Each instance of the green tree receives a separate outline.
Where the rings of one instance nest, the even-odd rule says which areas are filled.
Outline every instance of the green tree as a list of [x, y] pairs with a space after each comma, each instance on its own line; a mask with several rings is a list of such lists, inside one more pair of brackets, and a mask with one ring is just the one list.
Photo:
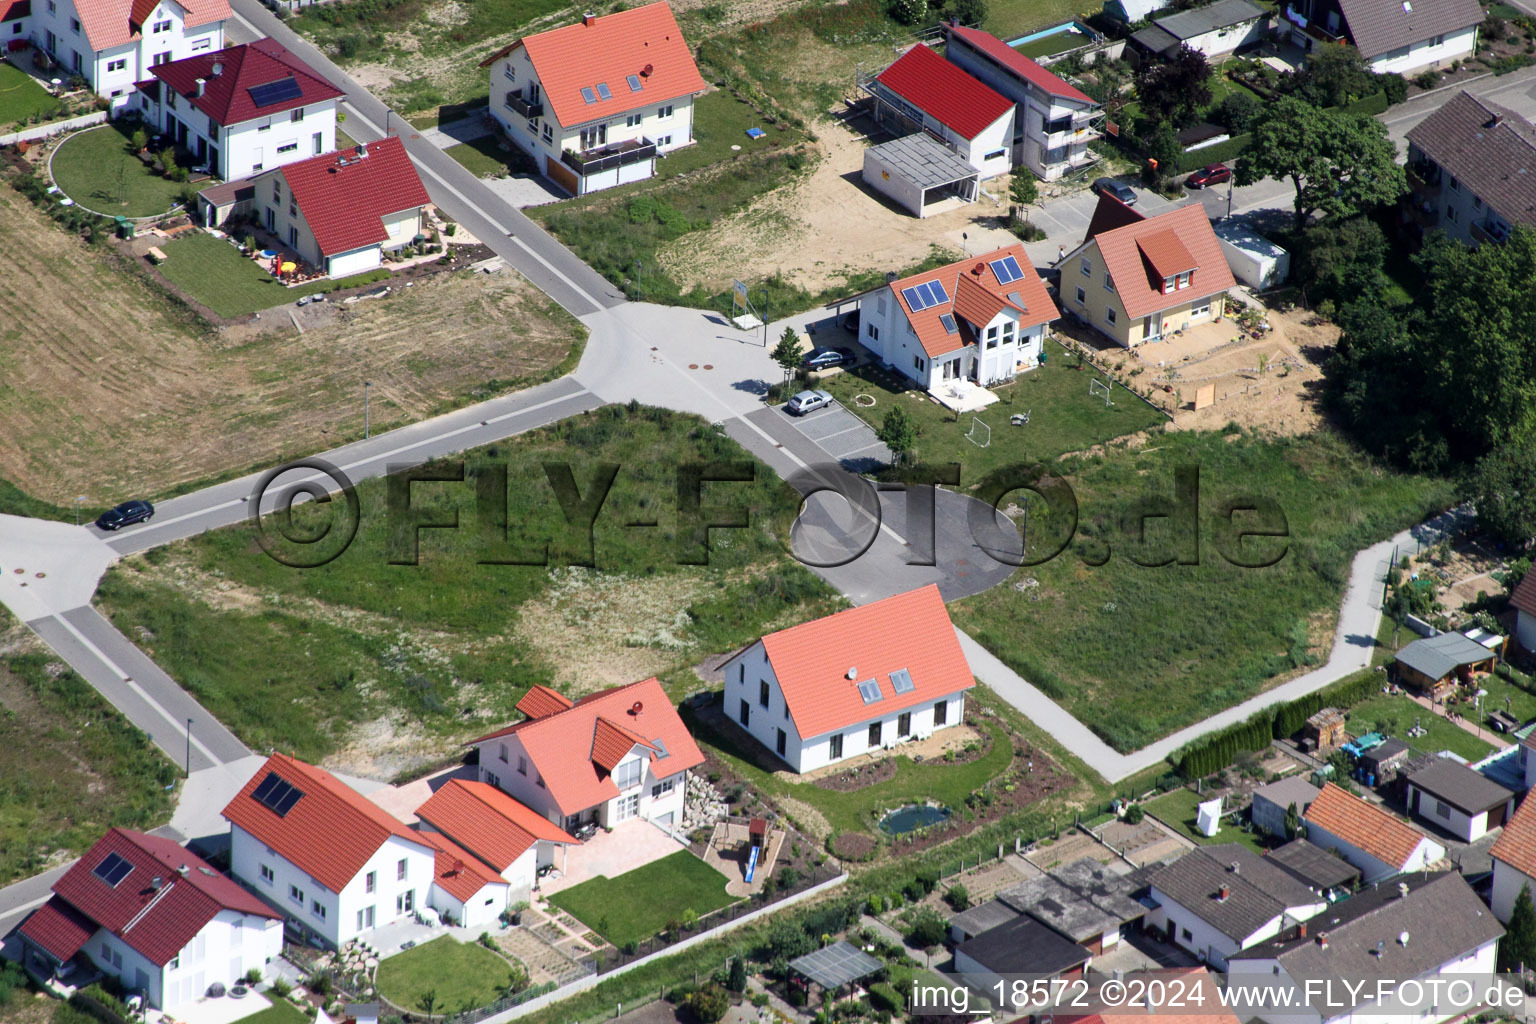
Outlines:
[[949, 0], [943, 6], [943, 13], [946, 19], [953, 19], [963, 26], [970, 27], [979, 27], [987, 20], [989, 9], [986, 0]]
[[1234, 171], [1237, 185], [1248, 185], [1267, 177], [1290, 180], [1295, 189], [1295, 224], [1299, 231], [1314, 213], [1345, 217], [1395, 200], [1407, 188], [1403, 169], [1395, 163], [1396, 148], [1382, 123], [1370, 117], [1322, 110], [1296, 97], [1287, 95], [1270, 104], [1250, 128], [1251, 144]]
[[1169, 60], [1144, 62], [1135, 75], [1136, 92], [1144, 116], [1155, 123], [1170, 122], [1176, 127], [1188, 123], [1196, 112], [1210, 104], [1210, 67], [1204, 53], [1182, 45], [1179, 52]]
[[739, 993], [745, 991], [747, 984], [747, 974], [744, 956], [739, 955], [732, 958], [729, 969], [726, 987], [730, 991]]
[[1536, 535], [1536, 443], [1527, 438], [1495, 449], [1479, 460], [1472, 474], [1469, 488], [1479, 527], [1522, 552]]
[[1536, 966], [1536, 912], [1529, 887], [1523, 886], [1513, 906], [1505, 935], [1498, 948], [1498, 971], [1503, 972], [1513, 972], [1521, 968]]
[[417, 1001], [417, 1008], [421, 1009], [430, 1023], [435, 1011], [440, 1004], [435, 988], [424, 991]]
[[729, 996], [724, 988], [716, 984], [708, 984], [693, 992], [688, 998], [687, 1005], [697, 1019], [705, 1024], [713, 1024], [723, 1018], [730, 1006]]
[[1317, 48], [1309, 54], [1306, 63], [1300, 70], [1288, 73], [1281, 83], [1282, 91], [1290, 92], [1317, 106], [1341, 106], [1351, 100], [1372, 94], [1380, 89], [1380, 84], [1357, 48], [1346, 46], [1328, 46]]
[[1262, 111], [1263, 105], [1255, 95], [1246, 91], [1238, 90], [1230, 93], [1218, 104], [1213, 112], [1213, 119], [1234, 133], [1245, 132]]
[[793, 327], [787, 326], [771, 354], [772, 359], [784, 369], [786, 378], [800, 365], [802, 360], [799, 335]]
[[1154, 126], [1143, 138], [1148, 160], [1143, 169], [1143, 181], [1148, 187], [1160, 189], [1164, 181], [1177, 172], [1179, 159], [1183, 151], [1171, 123], [1163, 122]]
[[1010, 197], [1013, 203], [1022, 206], [1028, 206], [1038, 202], [1039, 194], [1037, 182], [1034, 176], [1027, 168], [1020, 167], [1015, 170], [1010, 183]]
[[1295, 840], [1303, 834], [1304, 824], [1297, 803], [1291, 802], [1287, 809], [1284, 821], [1284, 830], [1287, 841]]
[[877, 433], [878, 439], [886, 444], [898, 461], [903, 461], [915, 447], [917, 436], [916, 422], [902, 405], [893, 405], [887, 412]]
[[945, 921], [933, 908], [924, 908], [915, 914], [905, 936], [907, 942], [915, 948], [928, 949], [942, 944], [947, 931]]
[[1369, 450], [1398, 463], [1421, 469], [1438, 469], [1448, 457], [1447, 443], [1439, 425], [1437, 412], [1426, 405], [1427, 371], [1418, 348], [1423, 340], [1422, 317], [1414, 310], [1394, 309], [1376, 295], [1367, 295], [1343, 308], [1338, 318], [1342, 335], [1327, 365], [1326, 399], [1357, 440]]
[[1362, 216], [1312, 223], [1303, 232], [1294, 251], [1293, 281], [1301, 287], [1308, 300], [1314, 304], [1326, 299], [1342, 306], [1356, 296], [1380, 294], [1388, 283], [1383, 269], [1389, 244], [1380, 227], [1371, 219]]
[[902, 25], [916, 25], [925, 21], [928, 17], [928, 5], [927, 0], [889, 0], [888, 10], [891, 17]]

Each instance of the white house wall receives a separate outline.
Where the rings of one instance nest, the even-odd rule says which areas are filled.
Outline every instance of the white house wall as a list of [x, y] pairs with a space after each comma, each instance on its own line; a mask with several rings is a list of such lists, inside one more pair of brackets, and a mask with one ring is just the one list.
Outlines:
[[[64, 72], [81, 75], [98, 95], [110, 99], [114, 111], [122, 109], [130, 102], [136, 82], [146, 78], [157, 56], [171, 60], [222, 48], [224, 22], [217, 21], [187, 29], [184, 24], [184, 10], [171, 0], [163, 0], [146, 19], [140, 38], [100, 51], [93, 50], [82, 25], [77, 31], [73, 24], [80, 19], [73, 0], [54, 0], [50, 11], [49, 0], [37, 0], [30, 18], [30, 37], [47, 50], [51, 32], [52, 51]], [[157, 33], [153, 31], [154, 24], [171, 21], [169, 30]]]
[[1397, 873], [1424, 869], [1445, 855], [1444, 848], [1426, 837], [1417, 846], [1405, 864], [1399, 866], [1385, 863], [1352, 843], [1334, 835], [1310, 820], [1306, 825], [1306, 837], [1308, 841], [1326, 850], [1337, 850], [1344, 860], [1362, 872], [1362, 881], [1367, 884]]
[[1446, 34], [1377, 57], [1368, 62], [1372, 71], [1379, 74], [1388, 73], [1404, 74], [1426, 68], [1442, 65], [1471, 56], [1476, 48], [1478, 26], [1470, 26], [1460, 31]]
[[1471, 816], [1409, 782], [1409, 807], [1415, 807], [1414, 796], [1418, 798], [1416, 814], [1418, 818], [1451, 832], [1467, 842], [1474, 842], [1488, 833], [1488, 814], [1484, 811]]
[[1533, 898], [1536, 898], [1536, 881], [1522, 872], [1503, 861], [1494, 858], [1492, 887], [1490, 897], [1490, 906], [1496, 918], [1503, 923], [1508, 923], [1514, 904], [1523, 888], [1531, 887]]
[[166, 83], [161, 82], [159, 102], [152, 102], [144, 95], [142, 106], [148, 118], [161, 130], [170, 130], [171, 119], [187, 126], [189, 137], [187, 148], [196, 153], [198, 140], [218, 149], [218, 164], [214, 169], [218, 176], [231, 180], [249, 176], [258, 172], [334, 151], [336, 126], [336, 101], [331, 99], [297, 109], [301, 118], [294, 121], [291, 110], [226, 126], [218, 125], [183, 96], [175, 94]]
[[[575, 827], [574, 821], [569, 821], [546, 788], [540, 785], [537, 767], [517, 736], [513, 734], [479, 744], [479, 780], [498, 787], [526, 806], [563, 828]], [[620, 821], [620, 803], [638, 792], [638, 816], [665, 825], [681, 825], [687, 776], [681, 772], [667, 773], [668, 759], [652, 760], [644, 754], [646, 764], [638, 785], [592, 807], [582, 808], [578, 814], [584, 824], [595, 813], [599, 824], [610, 826]], [[551, 863], [554, 855], [551, 846], [539, 854], [538, 864]], [[632, 753], [615, 766], [616, 773], [625, 763], [643, 756]], [[526, 774], [519, 772], [520, 758], [526, 769]], [[667, 792], [655, 792], [669, 784]], [[502, 758], [504, 744], [507, 759]]]
[[[329, 945], [339, 945], [367, 931], [411, 915], [407, 911], [397, 911], [398, 902], [409, 893], [413, 910], [426, 906], [435, 875], [435, 855], [431, 849], [391, 835], [339, 893], [332, 892], [236, 824], [231, 827], [231, 871], [235, 878], [293, 921], [321, 936]], [[302, 906], [291, 897], [290, 886], [297, 887], [303, 897]], [[398, 863], [403, 859], [406, 863], [405, 879], [399, 879]], [[374, 892], [367, 892], [367, 874], [374, 874]], [[260, 872], [264, 864], [274, 875], [269, 882]], [[366, 909], [373, 907], [373, 925], [368, 925]]]
[[1261, 19], [1254, 19], [1240, 24], [1226, 26], [1193, 36], [1183, 40], [1183, 44], [1210, 57], [1224, 56], [1244, 47], [1260, 42], [1267, 35], [1268, 17]]
[[906, 319], [897, 300], [887, 288], [881, 288], [860, 301], [860, 342], [881, 357], [882, 361], [926, 388], [932, 361]]
[[1150, 896], [1159, 906], [1147, 914], [1147, 923], [1170, 934], [1175, 944], [1223, 970], [1228, 966], [1226, 958], [1237, 952], [1277, 936], [1286, 922], [1309, 920], [1327, 908], [1326, 901], [1288, 907], [1250, 934], [1239, 937], [1229, 937], [1153, 885]]
[[127, 989], [144, 991], [148, 1004], [166, 1011], [195, 1002], [216, 982], [229, 988], [253, 966], [266, 971], [267, 962], [281, 954], [283, 936], [282, 921], [223, 910], [207, 923], [171, 964], [164, 967], [154, 964], [112, 933], [100, 928], [83, 949], [100, 969], [119, 978]]
[[460, 901], [435, 882], [431, 887], [429, 905], [434, 909], [449, 915], [458, 926], [466, 928], [488, 928], [497, 924], [501, 914], [509, 904], [508, 885], [488, 883], [466, 901]]

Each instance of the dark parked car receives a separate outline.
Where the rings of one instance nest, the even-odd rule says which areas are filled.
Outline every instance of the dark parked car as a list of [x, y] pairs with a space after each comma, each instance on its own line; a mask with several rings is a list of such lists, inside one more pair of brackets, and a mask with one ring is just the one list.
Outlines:
[[826, 391], [817, 389], [800, 392], [793, 396], [786, 405], [786, 411], [793, 415], [800, 415], [829, 406], [832, 402], [832, 396]]
[[114, 531], [127, 526], [147, 521], [154, 515], [154, 507], [150, 502], [142, 500], [132, 500], [120, 504], [100, 515], [95, 522], [100, 529]]
[[1101, 195], [1108, 195], [1120, 201], [1128, 206], [1135, 206], [1137, 199], [1134, 191], [1130, 186], [1111, 178], [1101, 178], [1094, 181], [1091, 187], [1093, 191]]
[[856, 355], [852, 349], [844, 347], [833, 348], [829, 347], [821, 347], [812, 350], [803, 358], [802, 365], [809, 369], [825, 369], [845, 365], [851, 365], [856, 362]]
[[1214, 163], [1195, 172], [1185, 181], [1188, 187], [1197, 189], [1212, 186], [1230, 181], [1232, 177], [1232, 170], [1226, 165], [1222, 163]]
[[851, 333], [857, 334], [860, 323], [860, 310], [856, 308], [844, 314], [841, 321], [841, 325], [843, 329]]

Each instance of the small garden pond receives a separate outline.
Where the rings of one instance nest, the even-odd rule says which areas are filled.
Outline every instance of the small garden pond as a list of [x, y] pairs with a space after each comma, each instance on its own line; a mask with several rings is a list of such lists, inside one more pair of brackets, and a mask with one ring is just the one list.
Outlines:
[[887, 814], [879, 821], [879, 828], [888, 835], [899, 835], [940, 823], [948, 819], [950, 813], [948, 808], [927, 804], [915, 804], [895, 809]]

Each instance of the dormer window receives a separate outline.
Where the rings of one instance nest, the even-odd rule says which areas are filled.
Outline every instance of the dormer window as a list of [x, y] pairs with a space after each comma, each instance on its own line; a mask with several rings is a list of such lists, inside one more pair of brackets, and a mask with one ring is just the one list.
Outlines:
[[152, 33], [159, 34], [171, 31], [174, 23], [169, 19], [165, 19], [154, 23]]
[[1181, 290], [1189, 287], [1191, 280], [1192, 273], [1187, 271], [1165, 278], [1163, 284], [1163, 294], [1171, 294], [1177, 290]]
[[1178, 275], [1176, 289], [1183, 289], [1189, 287], [1191, 279], [1191, 272], [1186, 271]]

